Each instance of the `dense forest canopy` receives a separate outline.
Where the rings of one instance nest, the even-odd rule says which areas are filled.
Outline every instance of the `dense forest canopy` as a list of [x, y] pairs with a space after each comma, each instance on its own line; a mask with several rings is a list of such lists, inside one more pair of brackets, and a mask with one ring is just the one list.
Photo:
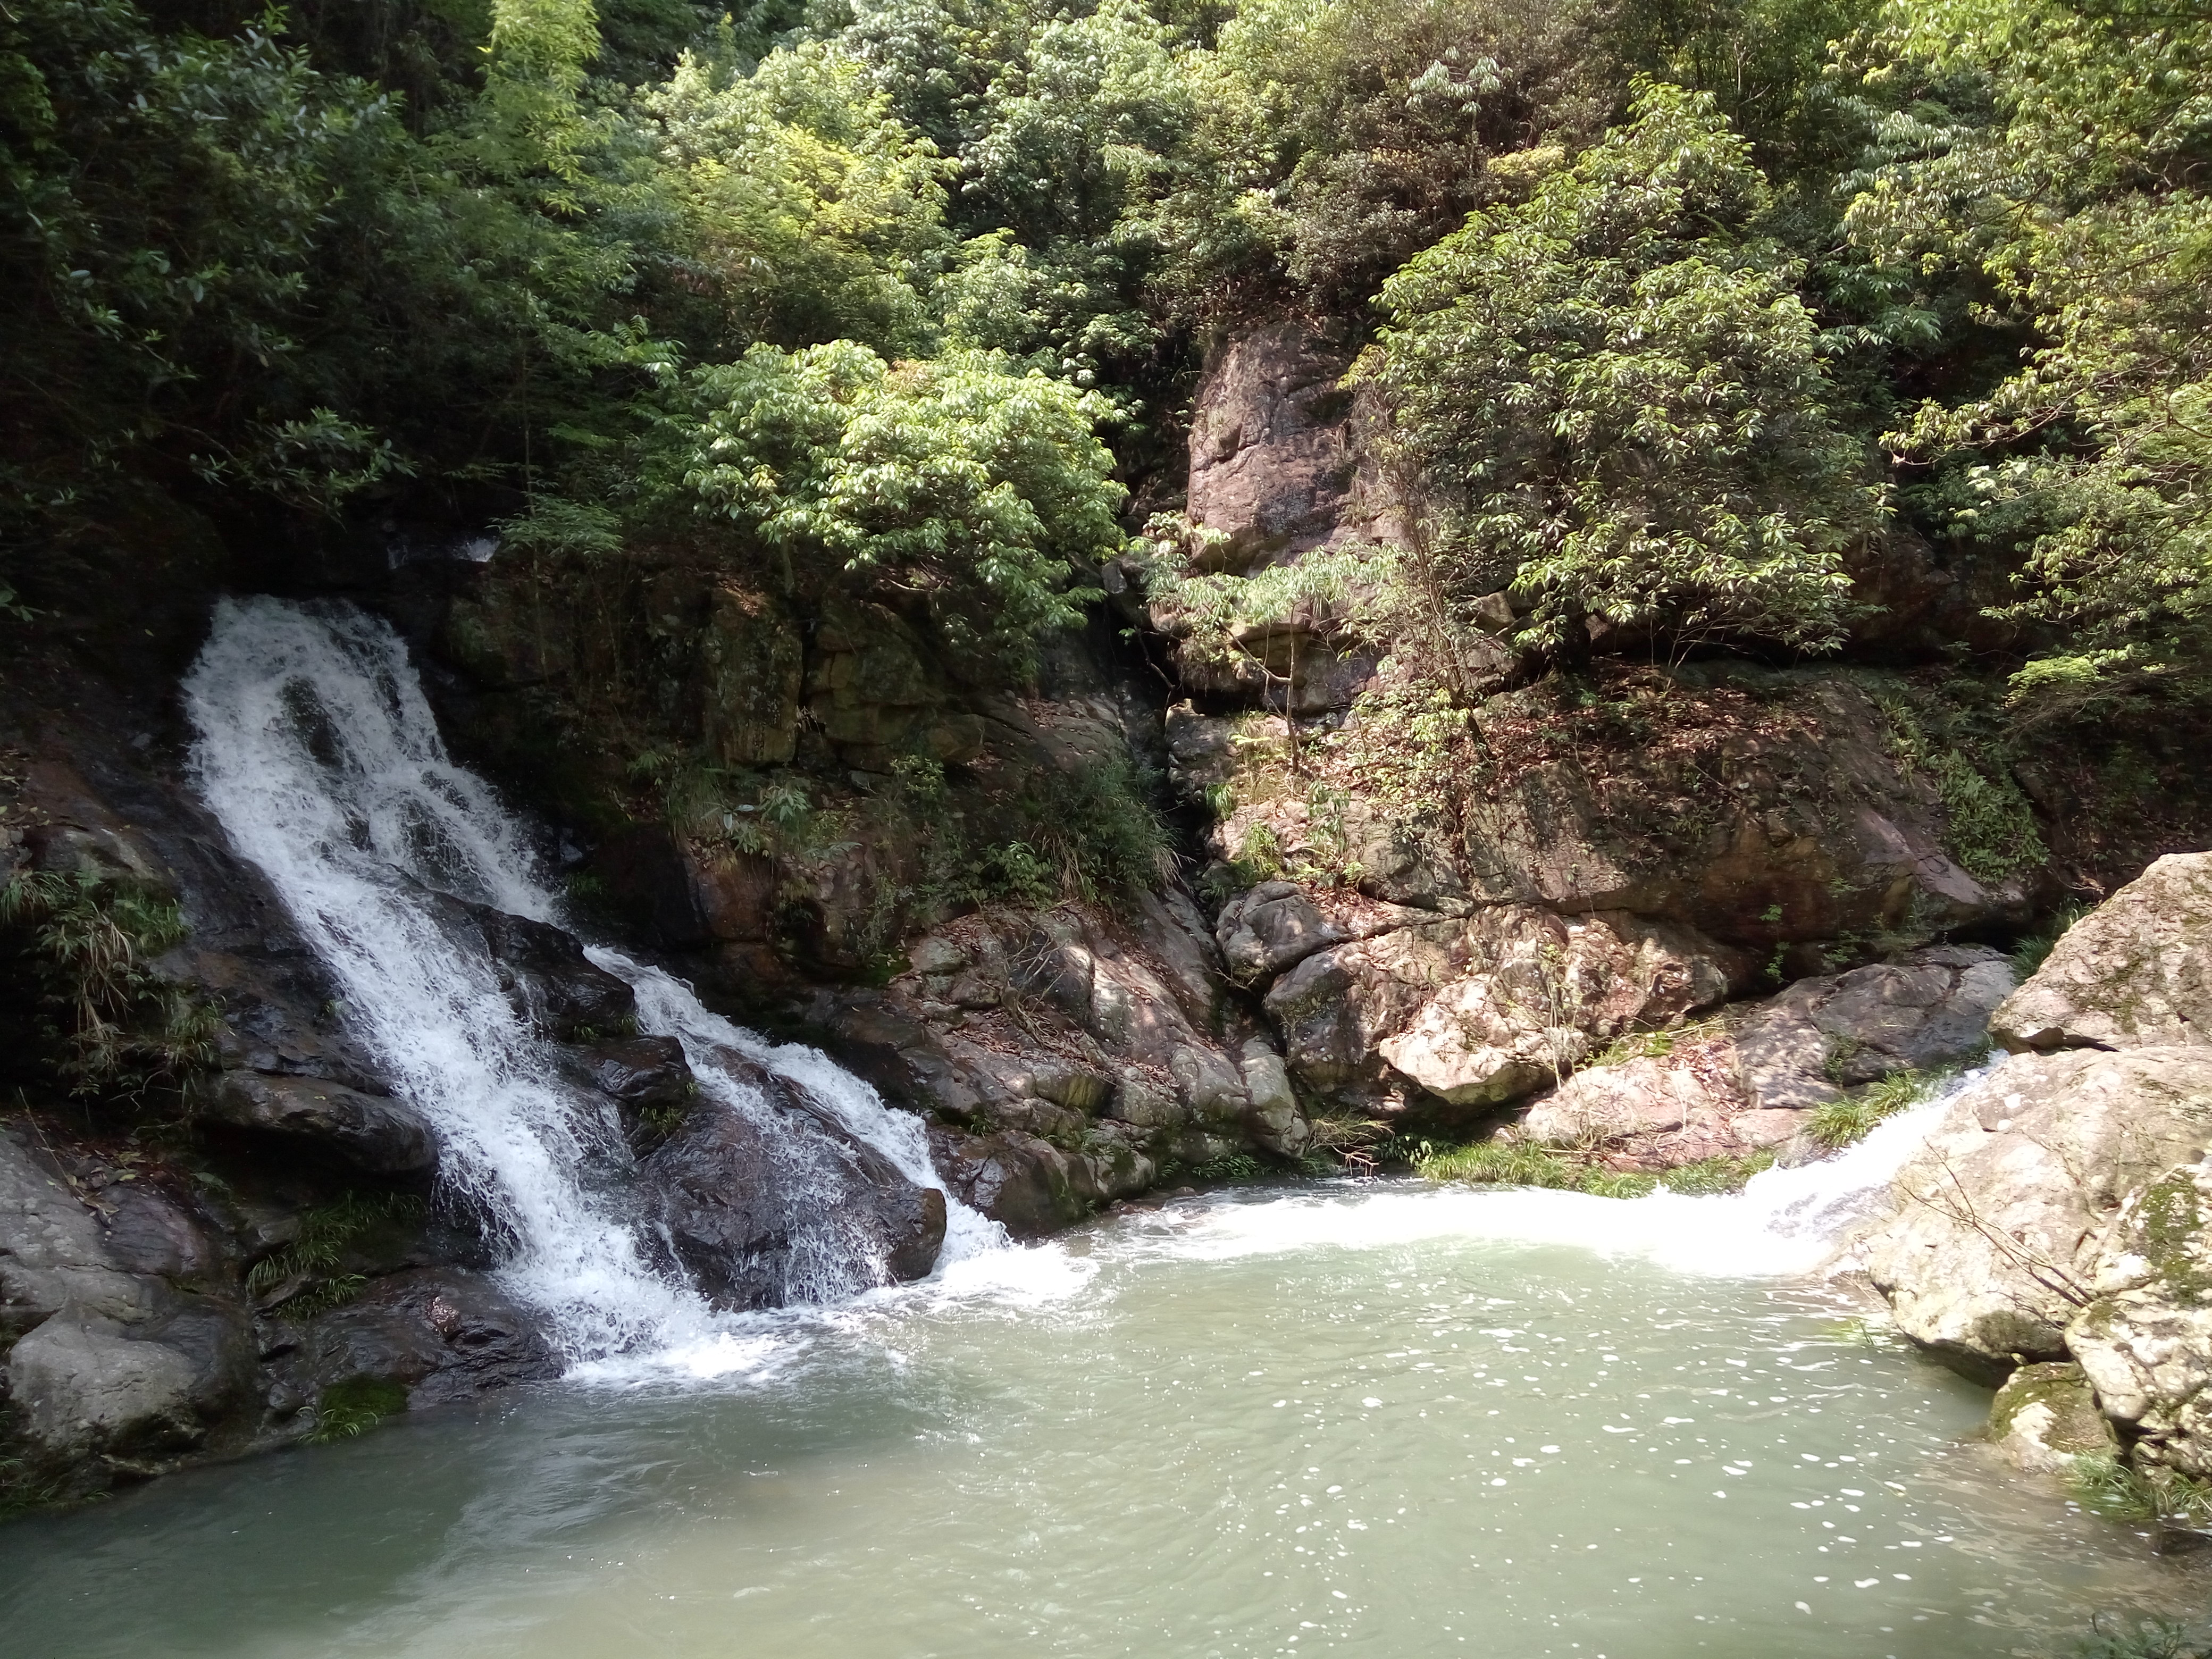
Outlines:
[[1207, 343], [1268, 315], [1333, 318], [1367, 348], [1353, 383], [1380, 401], [1421, 500], [1425, 532], [1372, 580], [1415, 580], [1449, 612], [1510, 587], [1531, 659], [1574, 662], [1599, 622], [1678, 643], [1820, 651], [1855, 627], [1854, 574], [1902, 538], [1981, 577], [2008, 640], [2021, 719], [2212, 692], [2212, 15], [2196, 0], [763, 0], [744, 13], [660, 0], [308, 0], [257, 12], [218, 0], [20, 0], [0, 14], [1, 270], [13, 315], [0, 343], [0, 599], [32, 617], [170, 501], [298, 516], [437, 501], [550, 557], [600, 562], [681, 542], [784, 593], [894, 589], [1013, 674], [1039, 630], [1063, 624], [1162, 492], [1128, 501], [1175, 453], [1177, 419]]

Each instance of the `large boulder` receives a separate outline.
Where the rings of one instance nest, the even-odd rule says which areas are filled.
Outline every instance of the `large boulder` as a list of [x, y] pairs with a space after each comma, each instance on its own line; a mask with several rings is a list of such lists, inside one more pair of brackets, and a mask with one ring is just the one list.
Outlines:
[[1223, 908], [1214, 931], [1230, 974], [1243, 982], [1269, 980], [1317, 951], [1344, 940], [1345, 935], [1294, 883], [1271, 880], [1246, 891]]
[[1970, 1370], [2000, 1371], [2018, 1362], [2065, 1358], [2069, 1321], [2098, 1297], [2102, 1263], [2130, 1200], [2175, 1165], [2195, 1161], [2212, 1141], [2212, 1047], [2013, 1055], [1954, 1097], [1935, 1132], [1896, 1178], [1894, 1211], [1873, 1228], [1861, 1246], [1867, 1272], [1906, 1335]]
[[2212, 1043], [2212, 852], [2166, 855], [2068, 930], [2033, 977], [1999, 1006], [1992, 1023], [1993, 1036], [2015, 1052], [2076, 1048], [2118, 1048]]
[[635, 1028], [635, 998], [629, 984], [589, 961], [580, 939], [555, 925], [426, 890], [426, 898], [449, 929], [469, 935], [496, 967], [501, 988], [520, 1014], [556, 1040], [591, 1042]]
[[927, 1275], [944, 1239], [947, 1212], [943, 1191], [909, 1182], [883, 1154], [847, 1133], [799, 1087], [727, 1051], [718, 1051], [701, 1097], [676, 1131], [640, 1165], [634, 1191], [682, 1268], [716, 1306], [729, 1310], [833, 1301], [875, 1286]]
[[1926, 1070], [1978, 1057], [1988, 1047], [1990, 1016], [2013, 985], [2009, 960], [1985, 946], [1942, 945], [1911, 951], [1891, 962], [1797, 981], [1746, 1018], [1734, 1041], [1743, 1085], [1751, 1104], [1760, 1109], [1800, 1109], [1836, 1098], [1844, 1089], [1906, 1071]]
[[56, 1466], [97, 1456], [114, 1468], [193, 1449], [237, 1412], [250, 1392], [255, 1354], [241, 1307], [173, 1285], [163, 1274], [175, 1269], [180, 1282], [214, 1265], [210, 1249], [195, 1224], [155, 1194], [133, 1194], [120, 1248], [51, 1158], [0, 1132], [0, 1341], [11, 1337], [0, 1380], [21, 1431], [43, 1465]]
[[1379, 1103], [1395, 1090], [1452, 1108], [1480, 1109], [1515, 1101], [1570, 1071], [1599, 1046], [1634, 1029], [1662, 1026], [1724, 998], [1743, 961], [1687, 929], [1649, 925], [1626, 915], [1565, 917], [1524, 906], [1489, 906], [1468, 917], [1407, 926], [1310, 955], [1273, 984], [1265, 1000], [1294, 1076], [1311, 1091], [1351, 1103]]
[[1800, 1134], [1806, 1109], [1840, 1097], [1847, 1088], [1902, 1072], [1921, 1071], [1975, 1058], [1987, 1048], [1986, 1018], [2012, 981], [2008, 959], [1984, 947], [1938, 946], [1905, 953], [1894, 961], [1798, 981], [1774, 997], [1644, 1044], [1648, 1052], [1577, 1072], [1527, 1115], [1522, 1132], [1555, 1143], [1602, 1144], [1613, 1163], [1626, 1168], [1657, 1169], [1717, 1155], [1737, 1155], [1784, 1146]]

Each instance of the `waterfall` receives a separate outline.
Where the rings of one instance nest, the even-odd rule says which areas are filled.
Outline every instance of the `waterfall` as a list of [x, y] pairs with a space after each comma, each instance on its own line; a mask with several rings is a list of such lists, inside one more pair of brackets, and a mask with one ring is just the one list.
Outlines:
[[[340, 605], [303, 605], [264, 597], [221, 602], [210, 640], [185, 683], [198, 788], [238, 851], [265, 874], [339, 987], [346, 1024], [380, 1064], [394, 1092], [419, 1110], [441, 1139], [441, 1181], [481, 1214], [502, 1253], [500, 1281], [544, 1318], [549, 1336], [571, 1362], [678, 1347], [710, 1339], [723, 1323], [693, 1290], [655, 1268], [621, 1201], [629, 1152], [611, 1104], [564, 1079], [559, 1053], [514, 1011], [481, 946], [457, 940], [442, 924], [428, 889], [542, 921], [562, 920], [524, 828], [478, 777], [450, 760], [403, 644], [385, 623]], [[711, 1013], [680, 981], [606, 950], [593, 957], [636, 988], [642, 1027], [681, 1039], [708, 1093], [793, 1135], [716, 1054], [730, 1048], [799, 1085], [852, 1135], [878, 1149], [917, 1184], [939, 1187], [919, 1119], [886, 1109], [868, 1087], [811, 1049], [772, 1045]], [[825, 1213], [802, 1249], [801, 1293], [837, 1297], [881, 1282], [872, 1264], [841, 1253], [839, 1217]], [[949, 1196], [948, 1257], [1000, 1241], [997, 1227]]]

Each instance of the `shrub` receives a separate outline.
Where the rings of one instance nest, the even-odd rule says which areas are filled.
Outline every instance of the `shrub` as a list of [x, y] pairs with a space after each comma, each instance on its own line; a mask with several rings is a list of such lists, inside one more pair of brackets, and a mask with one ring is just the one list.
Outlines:
[[134, 882], [79, 874], [19, 872], [0, 888], [0, 928], [17, 934], [27, 948], [32, 970], [41, 988], [41, 1024], [53, 1052], [53, 1068], [77, 1096], [111, 1093], [135, 1099], [157, 1085], [174, 1090], [212, 1061], [219, 1016], [154, 970], [152, 960], [184, 941], [187, 932], [177, 903]]
[[1632, 122], [1544, 181], [1527, 204], [1490, 210], [1407, 264], [1383, 289], [1394, 321], [1356, 371], [1387, 398], [1407, 458], [1446, 507], [1441, 533], [1424, 556], [1438, 567], [1438, 586], [1462, 605], [1508, 584], [1532, 607], [1516, 637], [1522, 647], [1571, 659], [1589, 651], [1592, 623], [1648, 633], [1681, 650], [1715, 638], [1753, 635], [1810, 650], [1838, 645], [1850, 612], [1844, 553], [1873, 532], [1883, 509], [1858, 446], [1836, 426], [1819, 328], [1793, 289], [1799, 272], [1753, 230], [1768, 185], [1709, 96], [1646, 83]]

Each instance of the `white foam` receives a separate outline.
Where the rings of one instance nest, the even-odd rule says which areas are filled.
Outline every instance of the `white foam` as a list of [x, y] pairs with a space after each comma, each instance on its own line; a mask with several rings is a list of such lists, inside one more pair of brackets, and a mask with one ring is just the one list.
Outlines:
[[1762, 1171], [1740, 1194], [1692, 1196], [1664, 1191], [1630, 1200], [1549, 1189], [1401, 1183], [1334, 1183], [1328, 1188], [1252, 1202], [1233, 1194], [1176, 1206], [1126, 1224], [1119, 1248], [1138, 1255], [1209, 1260], [1294, 1253], [1321, 1248], [1366, 1250], [1443, 1240], [1477, 1241], [1502, 1245], [1574, 1247], [1605, 1255], [1637, 1255], [1684, 1272], [1730, 1278], [1796, 1277], [1816, 1272], [1834, 1259], [1851, 1229], [1885, 1204], [1893, 1177], [1936, 1126], [1948, 1099], [1970, 1073], [1935, 1098], [1884, 1121], [1862, 1143], [1838, 1156], [1798, 1167]]

